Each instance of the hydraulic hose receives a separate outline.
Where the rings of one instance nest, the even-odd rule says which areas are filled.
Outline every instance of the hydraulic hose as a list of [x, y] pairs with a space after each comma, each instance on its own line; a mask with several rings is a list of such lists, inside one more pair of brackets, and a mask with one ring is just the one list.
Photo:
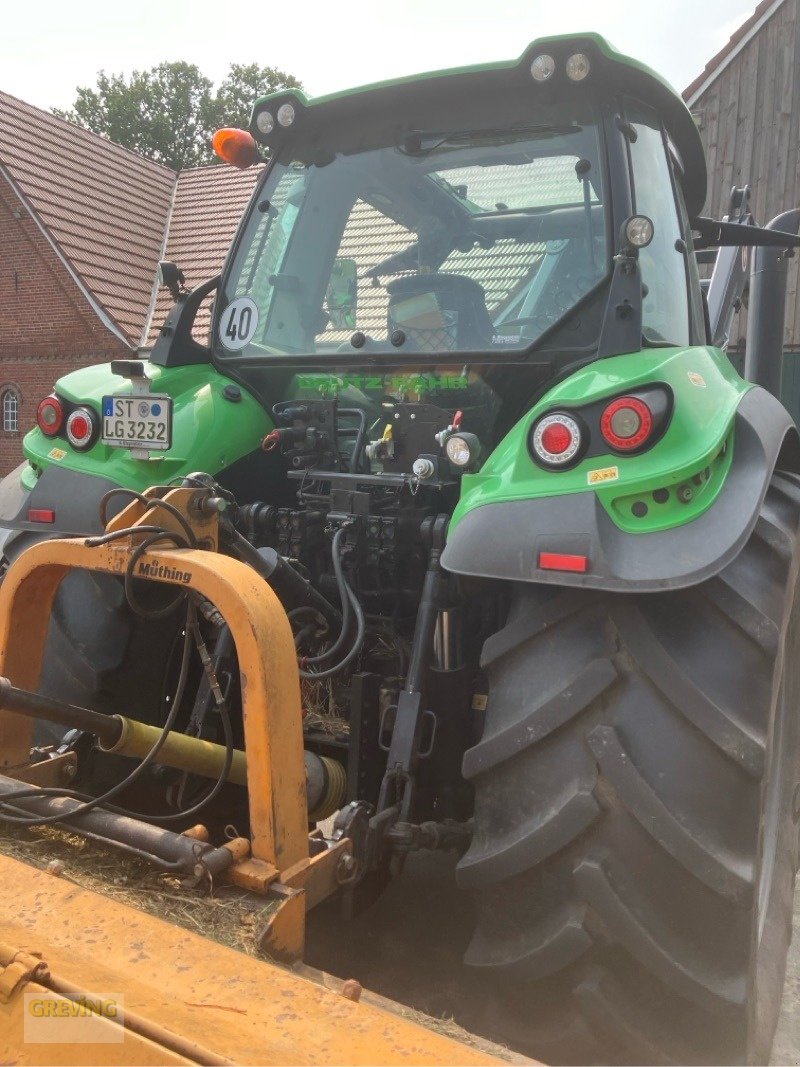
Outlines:
[[300, 670], [300, 677], [309, 680], [318, 680], [330, 677], [341, 672], [352, 662], [362, 649], [366, 630], [366, 624], [363, 612], [360, 605], [349, 587], [348, 591], [357, 621], [357, 631], [353, 645], [343, 660], [331, 667], [317, 672]]
[[324, 597], [272, 548], [257, 549], [242, 535], [230, 525], [226, 525], [225, 533], [231, 547], [236, 555], [255, 570], [275, 591], [283, 602], [292, 608], [307, 606], [317, 611], [325, 620], [331, 632], [335, 632], [341, 624], [342, 619], [339, 613], [328, 600]]
[[[193, 840], [178, 833], [155, 827], [144, 822], [106, 810], [86, 811], [80, 803], [64, 795], [55, 797], [39, 794], [20, 799], [18, 784], [14, 779], [0, 775], [0, 802], [7, 803], [20, 815], [40, 823], [55, 815], [70, 828], [92, 839], [115, 847], [153, 863], [162, 870], [178, 873], [192, 873], [197, 865], [202, 864], [211, 874], [217, 874], [233, 863], [234, 857], [229, 850]], [[12, 805], [11, 798], [16, 798]]]
[[342, 559], [341, 543], [348, 527], [344, 525], [336, 531], [333, 537], [331, 550], [334, 573], [342, 605], [341, 630], [335, 642], [328, 649], [316, 656], [303, 658], [301, 664], [303, 668], [326, 663], [339, 654], [344, 647], [347, 639], [352, 611], [352, 601], [347, 592], [348, 587], [344, 573]]
[[366, 623], [363, 610], [345, 576], [339, 546], [339, 537], [344, 535], [346, 527], [342, 526], [334, 536], [332, 548], [334, 569], [342, 600], [343, 606], [349, 604], [356, 619], [356, 634], [353, 644], [343, 660], [328, 668], [317, 672], [305, 670], [308, 666], [326, 661], [343, 645], [347, 635], [347, 628], [344, 624], [339, 638], [333, 647], [316, 658], [303, 660], [300, 672], [301, 678], [312, 680], [324, 679], [339, 673], [347, 667], [362, 650], [366, 629]]
[[367, 429], [367, 420], [365, 411], [360, 408], [339, 408], [338, 413], [341, 416], [348, 416], [357, 418], [359, 421], [349, 466], [350, 473], [358, 473], [359, 469], [359, 463], [365, 444]]

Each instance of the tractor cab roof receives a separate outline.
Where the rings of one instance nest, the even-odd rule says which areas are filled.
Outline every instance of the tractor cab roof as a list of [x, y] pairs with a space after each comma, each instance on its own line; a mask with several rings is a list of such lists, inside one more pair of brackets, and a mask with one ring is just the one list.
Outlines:
[[[368, 129], [371, 119], [385, 122], [410, 114], [424, 114], [424, 102], [443, 96], [464, 100], [488, 92], [541, 92], [544, 101], [550, 103], [565, 93], [590, 93], [596, 97], [598, 88], [629, 94], [652, 106], [661, 116], [680, 157], [684, 172], [682, 180], [688, 211], [692, 217], [699, 215], [705, 202], [707, 183], [706, 165], [699, 132], [681, 96], [662, 77], [643, 64], [616, 51], [601, 35], [591, 33], [540, 38], [529, 45], [518, 59], [431, 72], [399, 78], [313, 98], [296, 89], [284, 90], [260, 98], [254, 103], [250, 129], [257, 141], [273, 150], [301, 130], [304, 118], [314, 119], [316, 129], [357, 122], [360, 128]], [[536, 84], [531, 77], [531, 60], [544, 52], [555, 60], [555, 71], [544, 83]], [[589, 58], [589, 72], [582, 81], [572, 82], [566, 76], [566, 60], [575, 53], [582, 53]]]

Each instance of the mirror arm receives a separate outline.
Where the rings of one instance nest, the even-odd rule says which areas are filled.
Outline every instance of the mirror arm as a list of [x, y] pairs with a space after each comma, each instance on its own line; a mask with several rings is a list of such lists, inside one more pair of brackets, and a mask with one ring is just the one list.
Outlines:
[[800, 247], [800, 235], [736, 222], [716, 221], [708, 218], [698, 217], [691, 221], [691, 228], [700, 235], [694, 241], [694, 249], [699, 250], [711, 248], [749, 246], [793, 248]]

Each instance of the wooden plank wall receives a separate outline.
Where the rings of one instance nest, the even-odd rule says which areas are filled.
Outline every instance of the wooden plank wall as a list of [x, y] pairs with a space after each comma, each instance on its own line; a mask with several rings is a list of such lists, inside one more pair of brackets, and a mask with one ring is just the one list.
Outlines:
[[[704, 213], [719, 218], [727, 211], [731, 186], [749, 184], [752, 189], [752, 204], [757, 223], [764, 224], [783, 211], [800, 205], [800, 0], [787, 0], [690, 108], [697, 118], [707, 157], [709, 173], [709, 193]], [[798, 295], [798, 264], [800, 257], [796, 257], [789, 271], [785, 348], [800, 348], [800, 299]], [[741, 313], [736, 336], [732, 337], [732, 346], [743, 344], [746, 327], [745, 316]]]

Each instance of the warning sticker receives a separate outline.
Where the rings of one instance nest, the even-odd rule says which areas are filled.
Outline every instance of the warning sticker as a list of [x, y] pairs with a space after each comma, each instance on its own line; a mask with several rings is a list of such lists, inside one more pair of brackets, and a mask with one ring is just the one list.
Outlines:
[[48, 458], [57, 461], [63, 460], [67, 454], [66, 451], [55, 447], [50, 450], [48, 454]]
[[619, 477], [619, 468], [616, 466], [609, 467], [598, 469], [587, 472], [587, 481], [589, 485], [593, 485], [616, 481]]

